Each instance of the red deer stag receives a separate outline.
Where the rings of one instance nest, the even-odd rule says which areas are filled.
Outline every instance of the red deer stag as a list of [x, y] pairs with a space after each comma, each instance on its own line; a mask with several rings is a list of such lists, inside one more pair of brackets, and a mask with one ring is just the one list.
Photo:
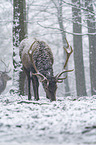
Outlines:
[[[34, 96], [36, 100], [39, 100], [39, 96], [38, 91], [39, 83], [38, 78], [42, 83], [43, 87], [46, 93], [46, 97], [52, 101], [55, 101], [56, 99], [56, 95], [57, 83], [59, 83], [63, 82], [64, 79], [66, 79], [66, 77], [61, 77], [64, 73], [73, 71], [74, 70], [64, 70], [61, 72], [55, 76], [53, 74], [53, 67], [52, 69], [53, 61], [53, 56], [52, 52], [50, 48], [44, 41], [40, 41], [36, 39], [30, 41], [32, 42], [30, 43], [29, 39], [25, 39], [20, 42], [19, 52], [20, 56], [23, 66], [23, 67], [28, 79], [28, 100], [32, 99], [31, 98], [30, 85], [30, 83], [32, 79], [34, 94]], [[69, 53], [66, 48], [64, 48], [66, 52], [67, 55], [66, 60], [64, 67], [64, 69], [65, 69], [66, 66], [70, 55], [73, 51], [71, 46], [69, 46], [69, 45], [66, 39], [66, 41], [68, 45], [68, 49], [69, 47], [71, 48], [71, 51]]]
[[[0, 94], [4, 91], [6, 87], [7, 81], [11, 80], [11, 77], [8, 76], [8, 74], [10, 71], [11, 70], [7, 71], [6, 72], [6, 68], [5, 71], [0, 71]], [[5, 66], [6, 67], [7, 67], [5, 63], [1, 60], [1, 63], [2, 61]]]

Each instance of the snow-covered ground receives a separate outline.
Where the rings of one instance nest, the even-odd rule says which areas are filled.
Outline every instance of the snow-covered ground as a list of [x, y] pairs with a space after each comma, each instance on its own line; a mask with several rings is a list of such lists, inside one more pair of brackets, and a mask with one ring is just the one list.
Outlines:
[[23, 144], [24, 145], [33, 145], [38, 144], [42, 145], [46, 143], [46, 144], [50, 144], [55, 145], [53, 144], [75, 145], [79, 144], [80, 145], [87, 144], [85, 145], [92, 144], [96, 144], [96, 96], [90, 97], [85, 97], [74, 99], [71, 97], [64, 98], [60, 97], [57, 98], [57, 101], [53, 102], [51, 102], [47, 99], [44, 97], [40, 97], [40, 101], [34, 101], [34, 98], [30, 101], [27, 100], [27, 96], [19, 96], [15, 94], [9, 93], [0, 96], [0, 145], [10, 144], [15, 145]]
[[[68, 145], [86, 145], [90, 144], [91, 145], [96, 144], [96, 96], [90, 96], [90, 82], [89, 63], [89, 59], [88, 38], [86, 34], [83, 38], [83, 45], [84, 49], [83, 50], [84, 62], [86, 81], [86, 86], [89, 97], [76, 98], [76, 92], [75, 77], [74, 72], [69, 73], [68, 77], [70, 84], [70, 88], [72, 96], [65, 98], [64, 89], [64, 83], [58, 84], [57, 95], [57, 102], [51, 102], [45, 98], [44, 90], [43, 92], [41, 87], [40, 92], [40, 101], [36, 101], [35, 102], [33, 98], [32, 101], [28, 101], [26, 96], [23, 97], [16, 94], [14, 92], [8, 93], [10, 89], [17, 90], [18, 88], [18, 71], [14, 80], [8, 82], [6, 89], [0, 96], [0, 145], [44, 145], [61, 145], [59, 144]], [[60, 32], [56, 29], [45, 29], [44, 26], [47, 27], [58, 28], [57, 17], [52, 14], [56, 14], [56, 9], [49, 3], [47, 3], [49, 7], [49, 14], [42, 10], [47, 7], [45, 3], [50, 1], [39, 0], [41, 1], [36, 1], [28, 0], [29, 3], [28, 8], [28, 37], [34, 37], [39, 38], [47, 43], [51, 47], [54, 57], [54, 73], [55, 75], [60, 72], [63, 68], [64, 62], [64, 55]], [[9, 63], [9, 69], [11, 68], [10, 76], [14, 78], [13, 67], [13, 62], [12, 57], [13, 53], [12, 38], [12, 27], [13, 23], [12, 9], [12, 3], [9, 1], [1, 0], [0, 3], [0, 60], [2, 60], [8, 65]], [[65, 16], [64, 22], [64, 26], [67, 32], [72, 32], [72, 27], [71, 18], [72, 14], [70, 5], [63, 8], [64, 18]], [[70, 69], [74, 69], [74, 63], [73, 54], [72, 54], [68, 64]], [[66, 33], [68, 41], [71, 46], [73, 45], [72, 40], [72, 35]], [[5, 70], [5, 66], [0, 62], [0, 70]], [[84, 34], [88, 31], [84, 26], [82, 31]], [[16, 59], [18, 63], [20, 58], [19, 59], [18, 49], [17, 54]], [[15, 80], [17, 84], [15, 86]], [[35, 2], [33, 4], [30, 2]]]

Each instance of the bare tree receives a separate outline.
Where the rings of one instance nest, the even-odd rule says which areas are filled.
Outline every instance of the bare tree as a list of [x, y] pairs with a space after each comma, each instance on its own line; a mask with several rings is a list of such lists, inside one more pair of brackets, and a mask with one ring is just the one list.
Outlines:
[[[65, 47], [67, 47], [66, 34], [63, 22], [63, 10], [62, 12], [63, 6], [63, 0], [58, 0], [58, 1], [57, 5], [56, 2], [53, 0], [51, 0], [55, 6], [55, 7], [57, 11], [57, 17], [59, 26], [60, 30], [59, 28], [61, 34], [63, 45], [63, 47], [67, 48]], [[64, 79], [65, 87], [65, 94], [66, 96], [70, 96], [70, 90], [68, 80], [67, 78], [65, 81]], [[64, 53], [64, 62], [66, 57], [66, 56]], [[68, 67], [67, 66], [67, 68], [68, 68]]]
[[90, 67], [90, 73], [91, 87], [91, 93], [92, 95], [96, 95], [96, 27], [95, 14], [94, 12], [92, 0], [85, 0], [85, 9], [87, 9], [86, 13], [87, 21], [88, 31], [89, 45], [89, 53]]
[[[27, 36], [27, 28], [26, 13], [26, 0], [13, 0], [13, 62], [14, 70], [15, 72], [18, 66], [18, 63], [16, 59], [15, 60], [16, 52], [16, 48], [17, 50], [22, 39], [26, 38]], [[20, 71], [19, 78], [19, 85], [20, 93], [23, 94], [24, 94], [24, 87], [25, 75], [23, 71], [21, 73]]]
[[82, 34], [81, 36], [82, 32], [81, 17], [80, 1], [81, 0], [72, 0], [73, 5], [72, 9], [73, 21], [73, 33], [75, 33], [75, 35], [73, 35], [74, 51], [74, 60], [75, 68], [76, 84], [77, 96], [86, 96], [87, 94], [86, 92], [85, 79], [84, 69], [83, 56], [82, 40]]

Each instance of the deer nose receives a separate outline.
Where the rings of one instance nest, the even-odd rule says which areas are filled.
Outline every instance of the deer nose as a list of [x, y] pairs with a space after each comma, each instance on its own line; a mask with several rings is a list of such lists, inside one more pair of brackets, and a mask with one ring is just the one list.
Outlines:
[[50, 101], [56, 101], [56, 97], [54, 96], [53, 95], [50, 99]]

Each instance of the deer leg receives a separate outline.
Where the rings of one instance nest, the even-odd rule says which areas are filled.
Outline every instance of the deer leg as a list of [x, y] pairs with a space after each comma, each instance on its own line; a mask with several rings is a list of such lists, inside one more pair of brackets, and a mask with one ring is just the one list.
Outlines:
[[37, 76], [34, 76], [33, 74], [32, 78], [33, 88], [34, 92], [34, 96], [36, 100], [39, 100], [39, 95], [38, 90], [39, 84]]
[[30, 74], [29, 72], [28, 81], [28, 100], [31, 100], [31, 93], [30, 82], [31, 84], [30, 78]]
[[31, 90], [30, 85], [31, 81], [29, 80], [31, 80], [30, 75], [30, 71], [27, 71], [25, 67], [23, 67], [25, 73], [26, 73], [28, 81], [28, 100], [31, 100]]

